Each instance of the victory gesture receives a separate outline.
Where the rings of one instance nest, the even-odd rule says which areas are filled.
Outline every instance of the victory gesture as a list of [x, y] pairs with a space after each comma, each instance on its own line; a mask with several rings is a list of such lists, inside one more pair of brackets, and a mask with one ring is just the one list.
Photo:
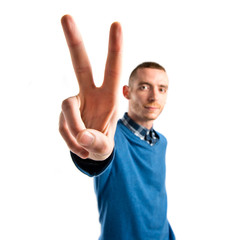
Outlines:
[[64, 32], [71, 56], [74, 69], [79, 86], [79, 91], [78, 95], [65, 99], [62, 104], [62, 111], [60, 115], [59, 130], [61, 134], [71, 151], [82, 158], [89, 158], [95, 160], [105, 160], [112, 153], [114, 145], [114, 137], [117, 120], [117, 95], [120, 78], [122, 50], [122, 33], [120, 24], [116, 22], [111, 25], [109, 40], [108, 54], [106, 64], [103, 84], [99, 88], [95, 86], [92, 74], [91, 66], [80, 34], [72, 17], [66, 14], [61, 20]]

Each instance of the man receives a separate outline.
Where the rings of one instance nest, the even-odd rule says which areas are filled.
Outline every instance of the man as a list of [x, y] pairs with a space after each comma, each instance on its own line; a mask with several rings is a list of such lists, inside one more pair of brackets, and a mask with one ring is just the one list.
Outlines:
[[67, 99], [63, 101], [59, 127], [60, 132], [70, 149], [72, 158], [76, 166], [83, 172], [90, 176], [94, 176], [96, 196], [97, 196], [101, 227], [101, 233], [100, 240], [164, 240], [175, 239], [173, 232], [167, 220], [167, 199], [165, 187], [165, 154], [167, 142], [165, 137], [153, 129], [153, 123], [162, 111], [166, 102], [168, 86], [168, 79], [165, 69], [157, 63], [147, 62], [139, 65], [132, 73], [129, 80], [129, 85], [123, 87], [123, 96], [129, 100], [129, 110], [117, 123], [117, 91], [120, 77], [122, 48], [122, 31], [119, 23], [113, 23], [110, 30], [108, 54], [103, 85], [99, 88], [95, 88], [89, 61], [81, 37], [71, 16], [67, 15], [62, 18], [62, 24], [71, 55], [80, 90], [78, 95]]

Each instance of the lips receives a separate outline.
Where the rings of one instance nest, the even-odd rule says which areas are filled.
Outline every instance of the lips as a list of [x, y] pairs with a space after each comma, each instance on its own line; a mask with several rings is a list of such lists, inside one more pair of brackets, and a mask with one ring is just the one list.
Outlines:
[[151, 112], [159, 111], [160, 109], [160, 107], [158, 106], [145, 106], [145, 110], [146, 109]]
[[150, 105], [151, 104], [143, 106], [148, 109], [154, 109], [152, 110], [159, 109], [160, 109], [160, 105], [154, 104], [153, 106], [152, 104]]

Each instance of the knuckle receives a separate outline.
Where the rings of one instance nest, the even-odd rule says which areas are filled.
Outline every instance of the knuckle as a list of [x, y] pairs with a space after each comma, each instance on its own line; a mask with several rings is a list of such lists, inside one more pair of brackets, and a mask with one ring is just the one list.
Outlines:
[[116, 78], [119, 77], [120, 74], [117, 70], [109, 69], [108, 68], [107, 73], [108, 77], [112, 78]]
[[109, 147], [107, 143], [104, 141], [102, 142], [100, 142], [102, 143], [97, 146], [96, 147], [96, 151], [100, 154], [104, 154], [108, 151], [108, 147]]
[[64, 127], [62, 124], [61, 124], [59, 124], [59, 131], [61, 134], [62, 136], [66, 131], [65, 125]]
[[72, 97], [65, 99], [62, 103], [62, 110], [65, 111], [71, 108], [72, 108], [73, 102], [73, 98]]
[[67, 144], [69, 148], [72, 152], [77, 152], [78, 150], [77, 146], [76, 148], [76, 143], [75, 145], [72, 141], [68, 141], [70, 142], [67, 142]]
[[62, 136], [67, 130], [67, 128], [66, 124], [65, 119], [62, 112], [61, 113], [59, 119], [59, 127], [58, 125], [59, 128], [58, 129]]
[[60, 132], [63, 138], [69, 149], [73, 152], [77, 153], [79, 150], [79, 148], [75, 142], [66, 135], [65, 129], [64, 128], [63, 132]]
[[83, 74], [91, 72], [91, 67], [89, 66], [82, 66], [76, 65], [75, 68], [75, 72], [78, 74]]

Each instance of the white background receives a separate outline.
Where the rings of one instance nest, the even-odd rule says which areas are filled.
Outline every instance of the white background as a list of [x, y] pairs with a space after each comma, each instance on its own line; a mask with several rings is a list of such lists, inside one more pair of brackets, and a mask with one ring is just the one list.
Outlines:
[[[62, 100], [77, 93], [77, 83], [72, 69], [70, 57], [60, 23], [61, 16], [67, 13], [73, 15], [81, 31], [92, 65], [97, 84], [101, 84], [107, 51], [108, 31], [113, 20], [121, 22], [124, 35], [124, 55], [121, 85], [126, 84], [131, 70], [141, 62], [150, 60], [160, 62], [167, 70], [170, 81], [168, 101], [164, 111], [154, 126], [168, 138], [167, 165], [168, 217], [178, 240], [239, 239], [240, 207], [239, 185], [240, 181], [239, 125], [240, 37], [239, 28], [240, 18], [238, 1], [231, 0], [171, 1], [145, 1], [135, 0], [126, 2], [109, 0], [47, 1], [1, 1], [0, 8], [0, 104], [1, 114], [0, 135], [1, 139], [0, 164], [0, 239], [8, 240], [23, 239], [59, 239], [82, 239], [93, 240], [98, 238], [100, 229], [92, 179], [80, 173], [72, 163], [69, 152], [58, 131], [58, 119]], [[120, 102], [119, 117], [127, 110], [127, 103], [121, 95]]]

